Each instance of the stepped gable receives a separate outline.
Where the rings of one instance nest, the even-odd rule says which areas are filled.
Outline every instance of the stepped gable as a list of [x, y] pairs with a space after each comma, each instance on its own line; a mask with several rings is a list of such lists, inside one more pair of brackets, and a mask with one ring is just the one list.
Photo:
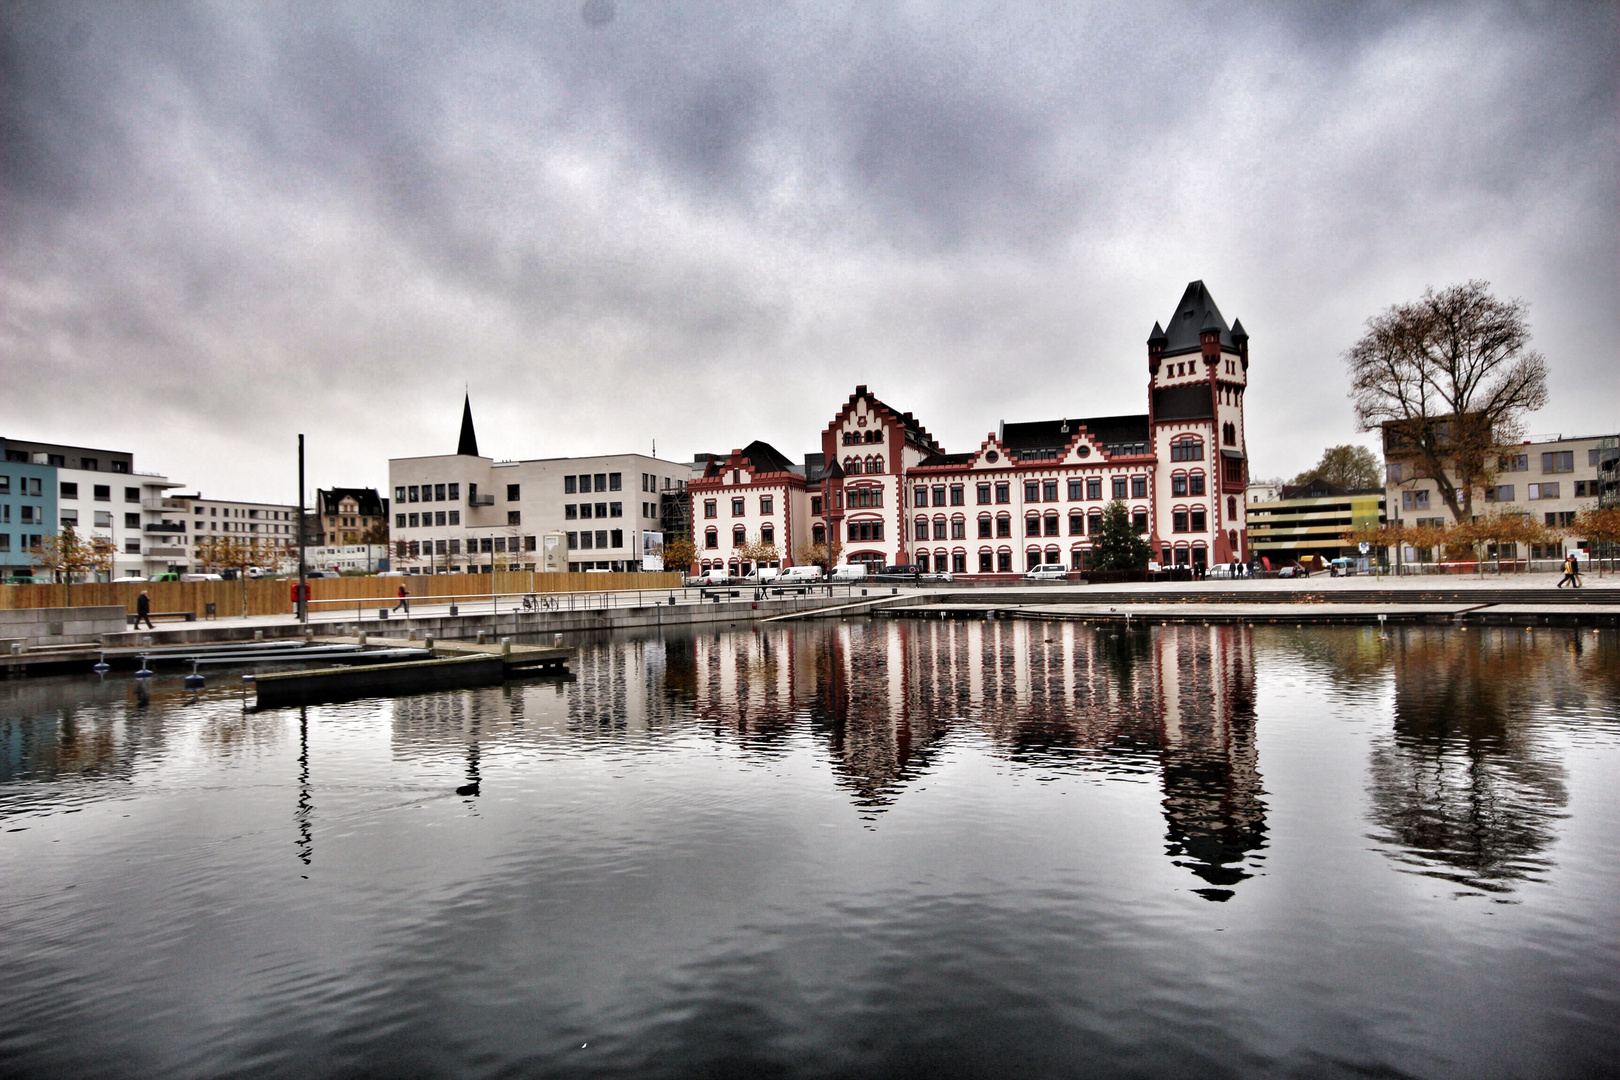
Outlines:
[[854, 408], [858, 400], [864, 397], [872, 408], [883, 410], [898, 419], [913, 442], [922, 447], [938, 453], [943, 451], [935, 439], [910, 412], [902, 412], [889, 406], [871, 394], [865, 384], [859, 384], [848, 399], [844, 408], [834, 420], [832, 424], [837, 425], [845, 413]]
[[1207, 329], [1219, 330], [1219, 342], [1223, 349], [1235, 353], [1240, 351], [1231, 331], [1202, 281], [1198, 280], [1189, 283], [1180, 302], [1164, 330], [1156, 323], [1148, 344], [1153, 345], [1162, 340], [1165, 357], [1201, 351], [1200, 333]]

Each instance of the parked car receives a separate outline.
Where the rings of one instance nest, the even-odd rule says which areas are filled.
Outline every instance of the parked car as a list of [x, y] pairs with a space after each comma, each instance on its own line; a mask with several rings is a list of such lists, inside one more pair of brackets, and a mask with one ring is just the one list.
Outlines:
[[856, 563], [842, 565], [835, 567], [832, 574], [832, 580], [836, 582], [852, 582], [864, 580], [868, 577], [868, 566], [863, 563]]
[[1034, 567], [1024, 575], [1025, 580], [1032, 581], [1066, 580], [1069, 572], [1067, 567], [1061, 563], [1044, 563]]
[[1337, 577], [1354, 575], [1356, 571], [1356, 560], [1345, 557], [1341, 557], [1330, 560], [1329, 565], [1330, 576]]
[[712, 568], [701, 573], [697, 578], [693, 579], [692, 584], [700, 587], [707, 586], [717, 586], [729, 584], [731, 580], [730, 572], [725, 568]]
[[773, 582], [780, 576], [781, 572], [778, 568], [761, 567], [756, 569], [742, 579], [744, 583], [754, 585], [761, 585]]
[[878, 570], [875, 576], [875, 580], [886, 581], [893, 581], [916, 582], [921, 571], [918, 566], [910, 564], [885, 566]]
[[1308, 578], [1310, 573], [1308, 569], [1302, 565], [1296, 563], [1281, 567], [1276, 574], [1280, 578]]
[[920, 573], [917, 578], [920, 583], [951, 583], [954, 579], [951, 572], [941, 571], [936, 572]]
[[153, 574], [147, 580], [151, 582], [178, 582], [182, 580], [182, 575], [178, 573], [170, 572]]
[[784, 568], [774, 582], [778, 585], [801, 584], [818, 581], [823, 577], [823, 572], [821, 567], [817, 565], [795, 566]]
[[194, 582], [221, 581], [226, 580], [223, 575], [215, 573], [187, 573], [179, 575], [179, 580], [186, 582]]

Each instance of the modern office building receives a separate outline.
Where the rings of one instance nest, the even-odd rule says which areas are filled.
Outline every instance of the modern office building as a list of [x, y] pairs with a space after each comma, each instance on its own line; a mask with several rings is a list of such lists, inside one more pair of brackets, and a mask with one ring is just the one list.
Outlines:
[[1282, 485], [1276, 499], [1248, 504], [1249, 537], [1253, 555], [1268, 559], [1273, 567], [1294, 563], [1307, 554], [1327, 559], [1360, 556], [1358, 544], [1342, 539], [1352, 529], [1368, 526], [1375, 528], [1385, 522], [1385, 496], [1382, 489], [1350, 490], [1317, 478], [1303, 485]]
[[164, 493], [178, 485], [160, 475], [136, 471], [131, 453], [7, 438], [1, 440], [9, 483], [14, 492], [26, 472], [30, 490], [51, 491], [48, 502], [38, 493], [25, 497], [13, 496], [12, 521], [4, 520], [6, 511], [0, 507], [0, 534], [6, 538], [0, 551], [0, 563], [11, 576], [29, 573], [28, 549], [42, 536], [57, 533], [63, 524], [71, 524], [80, 536], [105, 538], [117, 549], [111, 577], [145, 576], [183, 567], [184, 554], [174, 542], [164, 519]]
[[637, 454], [501, 462], [479, 454], [469, 403], [465, 401], [461, 433], [456, 454], [390, 459], [389, 472], [393, 497], [391, 537], [396, 568], [409, 573], [479, 572], [540, 569], [540, 538], [550, 532], [566, 535], [568, 570], [640, 570], [645, 550], [662, 550], [663, 495], [686, 489], [690, 465]]
[[[1495, 476], [1492, 484], [1473, 493], [1472, 511], [1475, 515], [1504, 511], [1525, 514], [1552, 528], [1573, 527], [1580, 511], [1597, 507], [1606, 487], [1620, 481], [1620, 435], [1598, 435], [1566, 438], [1561, 436], [1500, 446], [1493, 451]], [[1413, 457], [1402, 451], [1386, 425], [1384, 441], [1388, 514], [1390, 520], [1416, 526], [1449, 527], [1456, 522], [1433, 479], [1425, 476]], [[1558, 558], [1568, 549], [1583, 549], [1588, 546], [1583, 537], [1571, 536], [1559, 544], [1527, 553], [1531, 558]]]

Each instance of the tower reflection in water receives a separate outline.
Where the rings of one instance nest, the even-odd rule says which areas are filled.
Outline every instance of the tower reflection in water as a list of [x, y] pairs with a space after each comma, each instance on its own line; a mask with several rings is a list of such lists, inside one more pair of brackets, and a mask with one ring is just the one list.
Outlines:
[[933, 757], [953, 738], [988, 737], [995, 751], [1040, 768], [1160, 775], [1169, 857], [1206, 883], [1198, 892], [1211, 900], [1229, 899], [1265, 844], [1265, 810], [1254, 735], [1254, 664], [1252, 631], [1244, 627], [1097, 628], [1072, 623], [901, 621], [813, 625], [665, 642], [673, 698], [690, 691], [697, 716], [705, 723], [761, 750], [806, 718], [823, 734], [837, 774], [857, 805], [876, 811], [898, 799], [907, 785], [928, 772]]

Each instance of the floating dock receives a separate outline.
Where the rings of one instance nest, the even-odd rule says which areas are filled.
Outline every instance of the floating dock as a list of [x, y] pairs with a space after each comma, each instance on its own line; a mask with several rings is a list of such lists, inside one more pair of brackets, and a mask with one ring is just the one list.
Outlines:
[[429, 659], [270, 673], [253, 678], [257, 709], [292, 705], [336, 702], [363, 698], [498, 685], [509, 678], [542, 675], [567, 674], [571, 649], [511, 645], [447, 642], [434, 644], [434, 652], [452, 654]]

